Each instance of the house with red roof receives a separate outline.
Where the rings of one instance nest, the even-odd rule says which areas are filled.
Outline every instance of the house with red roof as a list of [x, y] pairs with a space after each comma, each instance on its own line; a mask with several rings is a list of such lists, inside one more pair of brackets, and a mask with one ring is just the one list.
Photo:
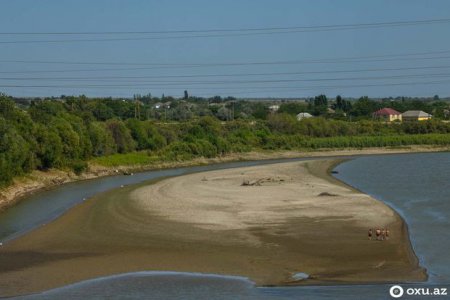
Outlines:
[[402, 114], [399, 112], [393, 109], [389, 108], [383, 108], [373, 113], [373, 117], [376, 119], [385, 120], [383, 121], [390, 122], [397, 121], [402, 121]]

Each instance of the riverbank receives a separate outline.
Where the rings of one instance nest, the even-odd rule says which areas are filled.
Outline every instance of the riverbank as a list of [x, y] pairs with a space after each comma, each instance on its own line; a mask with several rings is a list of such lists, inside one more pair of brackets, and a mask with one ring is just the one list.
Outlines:
[[431, 152], [449, 151], [450, 147], [422, 146], [408, 146], [400, 148], [380, 148], [358, 149], [324, 149], [320, 151], [287, 151], [235, 153], [215, 158], [198, 158], [187, 161], [157, 162], [151, 164], [135, 165], [120, 165], [108, 166], [90, 162], [88, 170], [82, 174], [78, 175], [70, 171], [57, 170], [41, 171], [33, 171], [31, 174], [15, 179], [13, 183], [7, 187], [0, 189], [0, 212], [14, 205], [31, 194], [39, 191], [49, 189], [68, 183], [76, 181], [93, 179], [106, 176], [112, 176], [120, 174], [129, 174], [133, 172], [139, 172], [152, 170], [202, 165], [222, 163], [236, 161], [264, 160], [267, 159], [307, 157], [340, 156], [410, 153]]
[[[147, 270], [163, 270], [238, 275], [250, 278], [259, 285], [275, 285], [420, 281], [426, 279], [425, 271], [420, 267], [411, 247], [405, 224], [397, 214], [384, 204], [343, 184], [338, 184], [326, 174], [336, 160], [314, 160], [198, 173], [171, 178], [154, 183], [126, 187], [98, 195], [79, 205], [57, 220], [0, 248], [0, 296], [37, 292], [83, 280], [114, 274]], [[369, 227], [388, 227], [392, 237], [386, 241], [368, 241], [366, 234]], [[300, 272], [310, 274], [311, 278], [305, 281], [295, 281], [292, 276]]]

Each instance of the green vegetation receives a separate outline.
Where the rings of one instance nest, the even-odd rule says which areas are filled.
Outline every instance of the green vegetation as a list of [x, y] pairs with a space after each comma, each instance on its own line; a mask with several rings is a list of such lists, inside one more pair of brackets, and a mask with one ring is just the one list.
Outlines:
[[[137, 97], [133, 100], [89, 99], [83, 96], [29, 101], [19, 100], [0, 95], [0, 185], [8, 185], [13, 178], [37, 169], [44, 170], [51, 168], [70, 169], [79, 174], [88, 168], [88, 160], [107, 166], [130, 165], [146, 165], [158, 162], [185, 161], [198, 157], [212, 158], [231, 153], [245, 152], [257, 150], [307, 150], [331, 148], [395, 147], [411, 145], [450, 145], [450, 124], [437, 119], [424, 122], [392, 123], [388, 124], [370, 119], [371, 113], [383, 105], [383, 101], [373, 101], [366, 97], [355, 101], [344, 100], [340, 96], [334, 102], [321, 95], [308, 102], [294, 102], [282, 103], [278, 112], [270, 112], [268, 102], [237, 101], [233, 98], [223, 99], [219, 97], [207, 99], [189, 97], [187, 91], [184, 96], [187, 100], [168, 98]], [[389, 100], [390, 107], [401, 110], [421, 107], [425, 111], [444, 117], [449, 104], [441, 101], [427, 102], [403, 99], [396, 101]], [[319, 117], [297, 121], [295, 113], [307, 111]], [[330, 113], [330, 106], [336, 110], [335, 114]]]
[[150, 164], [159, 160], [159, 158], [155, 156], [150, 156], [148, 152], [142, 151], [144, 152], [135, 152], [123, 154], [115, 154], [107, 156], [97, 157], [92, 160], [101, 165], [110, 167], [114, 167], [128, 165], [146, 165]]

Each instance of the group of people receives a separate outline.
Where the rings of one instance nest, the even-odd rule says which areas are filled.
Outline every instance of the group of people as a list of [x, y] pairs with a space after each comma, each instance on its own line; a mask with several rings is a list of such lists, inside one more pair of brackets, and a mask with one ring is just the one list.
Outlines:
[[376, 240], [388, 240], [389, 238], [389, 230], [387, 229], [378, 229], [380, 228], [374, 229], [370, 228], [368, 231], [368, 236], [369, 240], [372, 240], [375, 233]]

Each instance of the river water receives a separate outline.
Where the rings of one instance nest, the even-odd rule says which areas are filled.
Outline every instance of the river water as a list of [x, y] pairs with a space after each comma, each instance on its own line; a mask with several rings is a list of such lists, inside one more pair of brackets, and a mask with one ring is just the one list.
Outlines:
[[[407, 290], [411, 291], [415, 288], [429, 288], [432, 292], [436, 288], [450, 288], [450, 153], [431, 153], [372, 156], [354, 158], [336, 167], [337, 178], [386, 203], [399, 212], [408, 224], [413, 247], [423, 266], [427, 269], [430, 277], [428, 282], [417, 284], [402, 284], [405, 291], [404, 299], [445, 299], [450, 296], [407, 296]], [[389, 290], [392, 285], [364, 285], [318, 286], [275, 288], [256, 288], [251, 281], [244, 278], [213, 275], [166, 272], [140, 272], [91, 280], [45, 292], [41, 294], [14, 298], [18, 299], [195, 299], [394, 299], [389, 296]], [[214, 169], [258, 165], [262, 162], [242, 162], [221, 165], [148, 172], [129, 177], [113, 177], [66, 185], [60, 188], [38, 194], [0, 216], [0, 241], [6, 241], [58, 216], [84, 198], [88, 198], [94, 194], [125, 184], [131, 184], [151, 179]], [[46, 215], [36, 214], [44, 204], [47, 208], [52, 198], [54, 202], [51, 206], [55, 209]], [[270, 163], [281, 162], [285, 160], [263, 162]]]

